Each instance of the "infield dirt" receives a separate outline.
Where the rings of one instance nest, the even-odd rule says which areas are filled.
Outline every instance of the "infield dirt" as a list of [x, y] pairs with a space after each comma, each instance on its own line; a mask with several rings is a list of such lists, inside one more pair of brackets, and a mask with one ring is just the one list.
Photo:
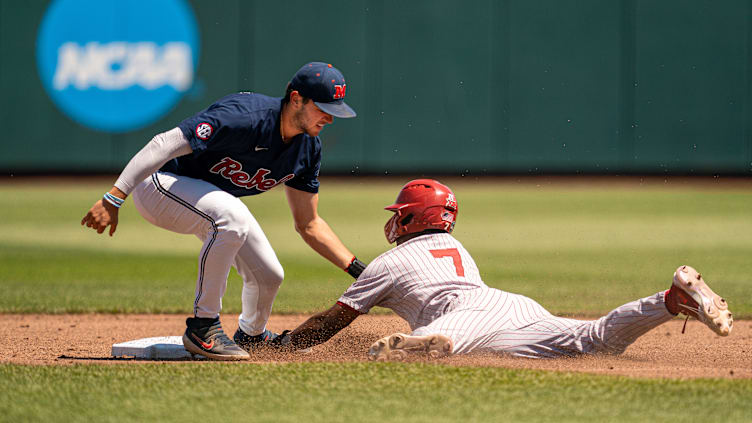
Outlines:
[[[685, 333], [681, 334], [683, 321], [678, 318], [646, 334], [619, 356], [601, 355], [556, 359], [526, 359], [486, 354], [456, 356], [431, 361], [436, 364], [454, 366], [485, 366], [593, 373], [653, 378], [752, 378], [752, 321], [736, 321], [731, 335], [724, 338], [715, 335], [697, 321], [689, 320]], [[121, 364], [146, 362], [140, 360], [111, 358], [111, 344], [134, 339], [158, 336], [181, 335], [184, 330], [185, 315], [143, 315], [78, 314], [56, 315], [22, 314], [0, 314], [0, 336], [4, 341], [0, 347], [0, 362], [36, 365], [68, 365], [76, 363]], [[393, 315], [367, 315], [359, 318], [350, 326], [326, 343], [313, 348], [310, 353], [283, 353], [271, 351], [260, 351], [252, 356], [251, 364], [316, 361], [321, 362], [350, 362], [367, 361], [366, 352], [371, 344], [381, 337], [396, 332], [410, 332], [405, 322]], [[269, 323], [269, 328], [276, 331], [293, 328], [309, 317], [304, 315], [273, 315]], [[231, 336], [237, 327], [237, 315], [222, 315], [224, 330]], [[410, 361], [430, 361], [425, 358], [415, 358]], [[235, 362], [227, 365], [242, 365], [249, 362]]]

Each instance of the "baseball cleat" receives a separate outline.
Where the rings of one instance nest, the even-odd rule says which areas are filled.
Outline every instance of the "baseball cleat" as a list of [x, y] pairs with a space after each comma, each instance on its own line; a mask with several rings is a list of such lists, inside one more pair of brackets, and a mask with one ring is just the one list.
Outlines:
[[214, 319], [208, 318], [194, 318], [186, 319], [187, 328], [182, 338], [185, 349], [190, 353], [199, 355], [216, 360], [245, 360], [250, 358], [249, 354], [237, 345], [226, 335], [221, 326], [219, 318]]
[[429, 358], [437, 358], [446, 356], [452, 353], [453, 345], [451, 339], [444, 335], [438, 334], [423, 336], [413, 336], [400, 333], [397, 333], [390, 336], [380, 339], [371, 346], [368, 352], [369, 359], [373, 361], [400, 361], [405, 359], [408, 355], [425, 353]]
[[266, 345], [279, 336], [279, 335], [266, 329], [261, 334], [253, 336], [246, 334], [242, 329], [238, 328], [233, 337], [234, 342], [242, 349], [250, 353], [254, 349]]
[[733, 326], [733, 318], [726, 301], [711, 290], [698, 272], [694, 268], [685, 265], [678, 268], [674, 274], [671, 290], [673, 294], [672, 309], [697, 319], [702, 322], [719, 335], [728, 336]]

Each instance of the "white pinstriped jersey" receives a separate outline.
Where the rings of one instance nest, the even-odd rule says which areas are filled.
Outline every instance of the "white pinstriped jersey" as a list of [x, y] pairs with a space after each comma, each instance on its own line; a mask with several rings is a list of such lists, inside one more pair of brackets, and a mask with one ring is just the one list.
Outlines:
[[481, 279], [475, 262], [459, 241], [447, 233], [431, 233], [414, 238], [397, 246], [381, 255], [371, 262], [358, 279], [341, 297], [339, 301], [362, 313], [367, 313], [374, 305], [389, 308], [408, 322], [412, 329], [426, 325], [445, 313], [456, 298], [464, 291], [487, 287]]
[[362, 313], [367, 313], [374, 305], [389, 308], [409, 323], [414, 335], [444, 334], [452, 339], [454, 354], [462, 354], [474, 351], [487, 351], [533, 358], [600, 352], [621, 353], [641, 335], [673, 317], [666, 308], [663, 292], [622, 305], [600, 319], [589, 321], [562, 318], [554, 316], [532, 299], [485, 286], [481, 279], [476, 264], [460, 243], [447, 233], [420, 235], [381, 255], [368, 266], [358, 279], [340, 298], [340, 302]]

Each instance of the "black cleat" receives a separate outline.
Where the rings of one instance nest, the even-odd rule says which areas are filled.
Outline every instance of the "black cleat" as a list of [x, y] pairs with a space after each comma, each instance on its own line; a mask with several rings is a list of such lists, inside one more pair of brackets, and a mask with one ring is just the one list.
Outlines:
[[238, 328], [233, 337], [234, 342], [245, 351], [250, 352], [256, 348], [268, 345], [279, 335], [266, 329], [261, 334], [253, 336], [246, 334], [242, 329]]
[[219, 318], [197, 318], [195, 317], [186, 319], [187, 328], [182, 338], [185, 349], [190, 353], [204, 356], [210, 359], [219, 360], [245, 360], [250, 358], [247, 352], [240, 348], [226, 335], [221, 326]]

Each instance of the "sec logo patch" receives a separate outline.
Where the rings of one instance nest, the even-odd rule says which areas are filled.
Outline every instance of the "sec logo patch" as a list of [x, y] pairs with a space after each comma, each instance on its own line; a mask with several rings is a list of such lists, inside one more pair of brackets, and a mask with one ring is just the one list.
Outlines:
[[198, 124], [195, 131], [196, 137], [202, 140], [208, 140], [211, 136], [213, 132], [213, 127], [208, 123], [205, 122]]

